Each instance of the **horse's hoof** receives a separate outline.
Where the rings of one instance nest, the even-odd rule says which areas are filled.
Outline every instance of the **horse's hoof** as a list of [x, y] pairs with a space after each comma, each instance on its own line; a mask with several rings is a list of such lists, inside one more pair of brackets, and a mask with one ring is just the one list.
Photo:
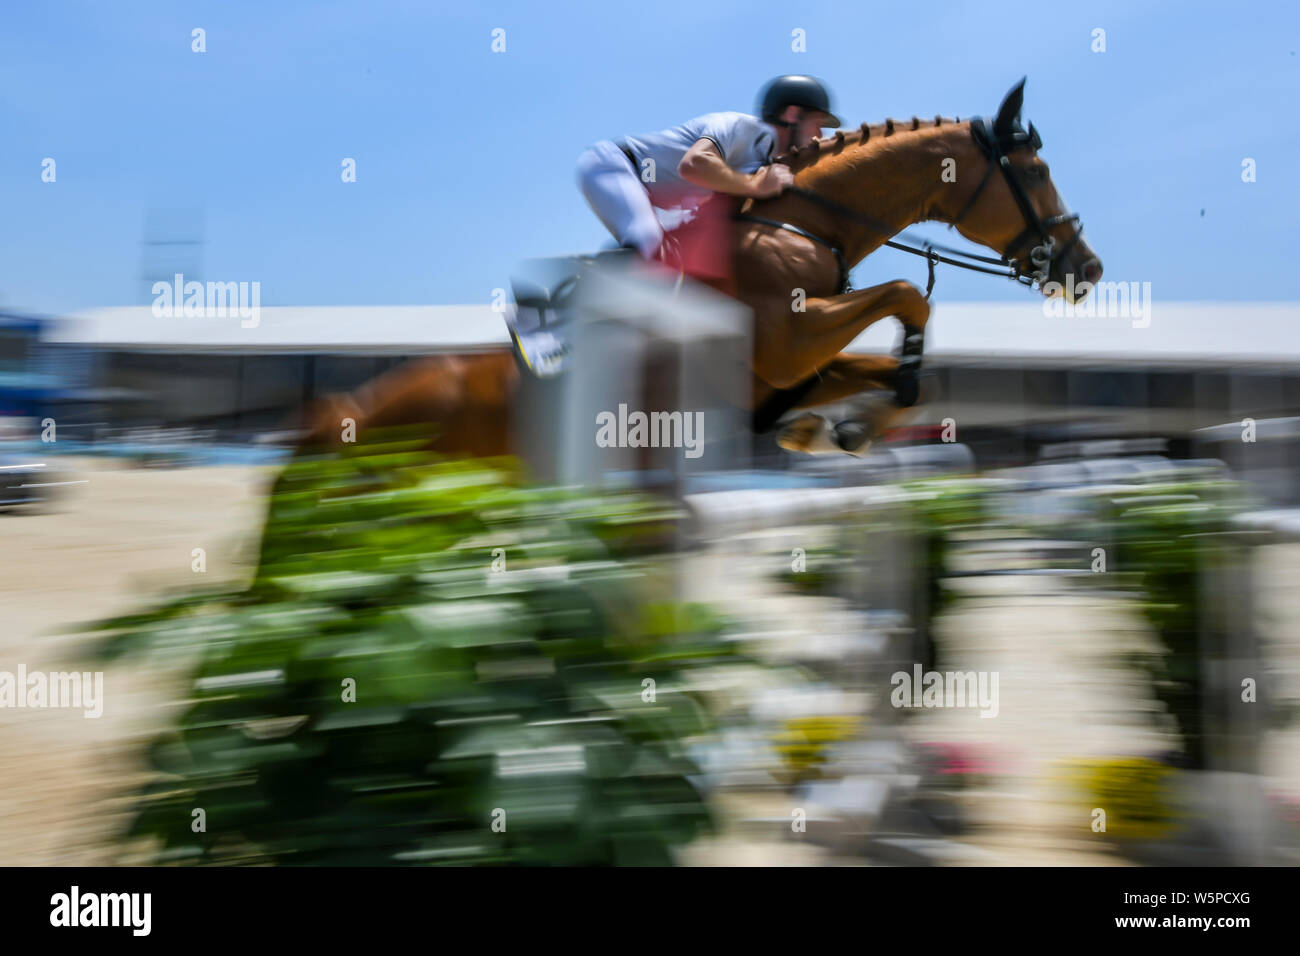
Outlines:
[[783, 427], [776, 437], [777, 445], [788, 451], [810, 454], [830, 454], [842, 452], [842, 448], [835, 442], [829, 423], [822, 416], [812, 413], [804, 413]]
[[843, 452], [860, 457], [869, 451], [873, 436], [871, 428], [863, 422], [855, 421], [845, 421], [836, 424], [833, 429], [835, 443]]

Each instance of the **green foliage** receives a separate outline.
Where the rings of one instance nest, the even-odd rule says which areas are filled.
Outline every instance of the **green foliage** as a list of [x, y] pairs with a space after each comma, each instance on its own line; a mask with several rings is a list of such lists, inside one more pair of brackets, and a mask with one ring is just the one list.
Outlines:
[[[159, 777], [141, 793], [131, 835], [158, 838], [158, 861], [306, 864], [664, 864], [711, 819], [689, 776], [697, 771], [684, 756], [685, 739], [708, 729], [707, 715], [686, 689], [691, 670], [727, 654], [719, 620], [704, 607], [675, 605], [651, 558], [631, 559], [670, 539], [677, 514], [658, 503], [630, 495], [594, 495], [520, 487], [508, 462], [439, 462], [400, 443], [290, 464], [276, 487], [257, 581], [247, 589], [181, 597], [153, 613], [104, 622], [106, 654], [183, 647], [197, 658], [185, 708], [149, 751]], [[206, 833], [191, 830], [196, 808], [206, 813]], [[492, 829], [504, 810], [505, 831]]]
[[1148, 680], [1153, 693], [1173, 719], [1183, 746], [1183, 757], [1191, 769], [1205, 766], [1206, 749], [1201, 652], [1203, 642], [1219, 643], [1216, 629], [1224, 616], [1209, 604], [1213, 594], [1206, 587], [1205, 572], [1227, 559], [1224, 548], [1233, 532], [1229, 521], [1243, 506], [1237, 484], [1212, 478], [1134, 487], [1130, 493], [1109, 493], [1100, 504], [1100, 518], [1110, 526], [1114, 547], [1110, 568], [1119, 574], [1104, 576], [1138, 591], [1141, 611], [1161, 646], [1161, 653], [1133, 655], [1130, 660]]
[[833, 596], [843, 574], [852, 567], [856, 556], [855, 552], [841, 543], [831, 543], [811, 550], [803, 558], [802, 570], [795, 571], [791, 560], [786, 557], [786, 552], [781, 553], [782, 570], [775, 575], [776, 579], [796, 593], [812, 596]]
[[947, 608], [952, 599], [952, 593], [943, 587], [943, 581], [950, 571], [950, 557], [954, 536], [960, 532], [979, 527], [988, 520], [987, 498], [988, 490], [986, 486], [960, 478], [909, 482], [905, 487], [913, 493], [912, 512], [921, 546], [918, 554], [923, 566], [918, 569], [925, 584], [925, 607], [929, 617], [934, 618]]
[[[935, 618], [947, 609], [954, 596], [943, 584], [950, 573], [950, 555], [957, 535], [982, 526], [989, 520], [987, 504], [989, 489], [987, 483], [963, 478], [938, 478], [903, 482], [897, 488], [903, 493], [896, 505], [885, 511], [867, 511], [838, 523], [835, 542], [808, 551], [805, 569], [799, 573], [785, 567], [774, 577], [796, 591], [823, 596], [852, 593], [854, 581], [870, 570], [864, 570], [863, 541], [877, 549], [902, 527], [911, 540], [907, 552], [920, 593], [906, 598], [915, 614], [910, 624], [916, 637], [915, 643], [927, 668], [937, 667], [937, 649], [930, 629]], [[895, 560], [886, 554], [883, 560]]]

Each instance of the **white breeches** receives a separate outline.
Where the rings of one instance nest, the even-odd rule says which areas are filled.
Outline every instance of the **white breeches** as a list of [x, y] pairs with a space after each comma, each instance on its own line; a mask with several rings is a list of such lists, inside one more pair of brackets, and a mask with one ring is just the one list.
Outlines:
[[664, 231], [651, 203], [650, 198], [635, 169], [621, 149], [613, 141], [602, 141], [593, 145], [579, 157], [577, 169], [578, 186], [595, 214], [620, 244], [634, 246], [647, 259], [656, 257], [663, 239]]

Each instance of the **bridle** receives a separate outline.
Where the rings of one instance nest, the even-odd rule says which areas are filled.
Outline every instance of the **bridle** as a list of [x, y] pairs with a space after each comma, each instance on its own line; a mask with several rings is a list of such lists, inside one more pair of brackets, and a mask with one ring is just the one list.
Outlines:
[[[1026, 222], [1026, 228], [1015, 237], [1002, 253], [1002, 260], [1016, 267], [1016, 278], [1029, 284], [1046, 282], [1053, 263], [1068, 254], [1081, 238], [1082, 228], [1079, 214], [1061, 214], [1044, 220], [1039, 217], [1011, 163], [1008, 153], [1024, 146], [1036, 152], [1042, 145], [1041, 138], [1031, 122], [1027, 132], [1016, 126], [1000, 135], [986, 118], [976, 118], [971, 121], [972, 135], [989, 160], [981, 183], [949, 226], [955, 227], [975, 204], [988, 181], [995, 166], [999, 168]], [[1059, 251], [1055, 249], [1055, 240], [1049, 230], [1065, 223], [1072, 223], [1072, 236]], [[1037, 237], [1041, 242], [1030, 249], [1028, 258], [1033, 270], [1023, 269], [1013, 253]]]
[[[999, 133], [988, 119], [977, 117], [970, 121], [972, 136], [988, 161], [981, 181], [949, 227], [955, 227], [978, 201], [996, 169], [1000, 170], [1025, 220], [1025, 229], [1012, 240], [998, 259], [926, 241], [916, 246], [886, 238], [882, 245], [926, 258], [929, 272], [926, 293], [927, 300], [934, 288], [936, 264], [941, 263], [972, 271], [1012, 279], [1026, 285], [1041, 285], [1047, 281], [1052, 265], [1071, 251], [1081, 238], [1082, 230], [1079, 214], [1064, 214], [1043, 219], [1037, 214], [1007, 154], [1019, 148], [1041, 149], [1041, 139], [1031, 122], [1028, 132], [1017, 126]], [[842, 248], [835, 243], [793, 224], [747, 214], [738, 214], [735, 218], [783, 229], [825, 246], [835, 255], [839, 270], [839, 291], [850, 292], [848, 264]], [[810, 190], [791, 186], [782, 195], [791, 194], [887, 235], [894, 235], [894, 230], [884, 223]], [[1050, 230], [1065, 223], [1073, 224], [1072, 237], [1058, 250]], [[1011, 255], [1036, 237], [1040, 241], [1029, 249], [1026, 261]]]

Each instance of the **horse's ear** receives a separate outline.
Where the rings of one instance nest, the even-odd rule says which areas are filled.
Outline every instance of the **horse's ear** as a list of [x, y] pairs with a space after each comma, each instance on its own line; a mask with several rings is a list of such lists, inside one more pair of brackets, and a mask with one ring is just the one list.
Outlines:
[[1023, 78], [1010, 90], [1000, 107], [993, 126], [995, 134], [1000, 137], [1010, 134], [1018, 121], [1023, 102], [1024, 92], [1024, 87], [1027, 77]]

